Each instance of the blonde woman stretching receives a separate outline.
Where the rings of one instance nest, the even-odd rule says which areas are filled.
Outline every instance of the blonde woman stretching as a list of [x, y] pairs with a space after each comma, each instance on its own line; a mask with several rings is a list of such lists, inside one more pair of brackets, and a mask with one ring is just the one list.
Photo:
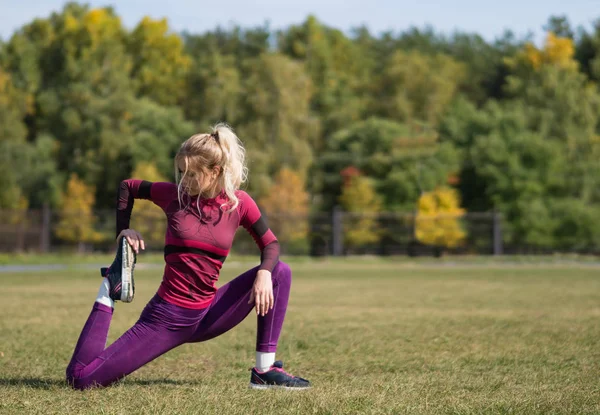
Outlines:
[[[170, 350], [184, 343], [207, 341], [226, 332], [241, 322], [255, 306], [257, 315], [256, 364], [251, 373], [250, 387], [258, 389], [283, 388], [303, 389], [311, 387], [308, 381], [284, 372], [282, 361], [275, 361], [275, 353], [286, 311], [291, 286], [291, 272], [289, 266], [279, 260], [279, 245], [252, 198], [238, 187], [246, 180], [245, 151], [239, 139], [227, 125], [219, 124], [208, 134], [194, 135], [182, 144], [175, 158], [177, 184], [130, 180], [123, 181], [120, 186], [117, 207], [117, 237], [119, 248], [112, 266], [102, 269], [103, 280], [96, 300], [78, 341], [71, 361], [66, 370], [67, 382], [77, 389], [109, 385]], [[136, 324], [111, 345], [105, 348], [115, 301], [131, 302], [134, 294], [133, 269], [138, 251], [145, 248], [141, 235], [128, 227], [135, 199], [147, 199], [162, 208], [168, 218], [164, 250], [165, 266], [163, 280], [156, 294], [146, 306]], [[215, 285], [223, 263], [229, 253], [235, 232], [241, 224], [252, 236], [261, 250], [261, 263], [218, 289]]]

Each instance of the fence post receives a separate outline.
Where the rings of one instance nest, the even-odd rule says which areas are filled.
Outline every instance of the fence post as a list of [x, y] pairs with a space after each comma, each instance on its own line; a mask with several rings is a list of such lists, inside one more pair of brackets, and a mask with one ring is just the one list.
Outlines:
[[40, 251], [43, 253], [48, 253], [50, 246], [50, 239], [51, 217], [51, 211], [48, 204], [44, 204], [42, 210], [42, 223], [40, 243]]
[[333, 251], [333, 256], [343, 256], [343, 217], [344, 213], [340, 207], [336, 205], [333, 210], [332, 221], [332, 229]]
[[502, 214], [495, 209], [493, 212], [493, 255], [497, 256], [503, 254], [503, 249], [502, 226]]

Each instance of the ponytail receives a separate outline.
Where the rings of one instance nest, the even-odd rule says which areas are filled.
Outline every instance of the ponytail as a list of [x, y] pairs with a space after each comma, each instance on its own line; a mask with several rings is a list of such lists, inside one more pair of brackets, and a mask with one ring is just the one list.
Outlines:
[[239, 200], [235, 193], [247, 179], [248, 170], [245, 164], [245, 150], [242, 143], [232, 129], [227, 124], [219, 123], [213, 127], [213, 136], [219, 144], [223, 152], [222, 169], [222, 173], [220, 177], [220, 186], [226, 194], [229, 201], [230, 212], [236, 209], [239, 204]]

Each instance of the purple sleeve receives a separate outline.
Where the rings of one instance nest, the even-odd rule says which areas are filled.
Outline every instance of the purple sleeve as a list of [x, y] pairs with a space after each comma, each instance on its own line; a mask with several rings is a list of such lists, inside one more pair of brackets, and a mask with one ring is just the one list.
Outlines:
[[240, 213], [240, 224], [248, 231], [255, 241], [261, 252], [261, 263], [259, 269], [263, 269], [272, 271], [279, 260], [280, 250], [280, 246], [275, 236], [268, 226], [264, 217], [253, 199], [244, 192], [239, 192], [240, 203], [239, 207]]
[[280, 250], [280, 246], [277, 240], [275, 240], [264, 247], [261, 252], [261, 263], [259, 269], [263, 269], [267, 270], [271, 272], [279, 261]]
[[116, 236], [122, 231], [129, 228], [131, 215], [134, 204], [134, 199], [143, 199], [150, 200], [164, 210], [176, 194], [177, 186], [171, 183], [162, 183], [160, 182], [154, 183], [142, 180], [130, 179], [121, 182], [119, 189], [117, 204], [116, 223]]

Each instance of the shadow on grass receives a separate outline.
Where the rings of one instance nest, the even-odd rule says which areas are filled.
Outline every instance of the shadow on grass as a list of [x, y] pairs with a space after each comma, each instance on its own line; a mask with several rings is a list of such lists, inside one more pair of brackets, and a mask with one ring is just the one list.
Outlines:
[[57, 386], [66, 386], [67, 384], [65, 380], [50, 379], [34, 378], [0, 378], [0, 387], [5, 386], [24, 387], [28, 387], [36, 389], [49, 389], [53, 388]]
[[[51, 389], [57, 387], [68, 387], [66, 380], [53, 379], [47, 378], [0, 378], [0, 387], [26, 387], [36, 389]], [[134, 386], [172, 385], [177, 386], [197, 386], [202, 384], [202, 382], [195, 380], [190, 380], [152, 379], [126, 379], [115, 384], [123, 387]]]

